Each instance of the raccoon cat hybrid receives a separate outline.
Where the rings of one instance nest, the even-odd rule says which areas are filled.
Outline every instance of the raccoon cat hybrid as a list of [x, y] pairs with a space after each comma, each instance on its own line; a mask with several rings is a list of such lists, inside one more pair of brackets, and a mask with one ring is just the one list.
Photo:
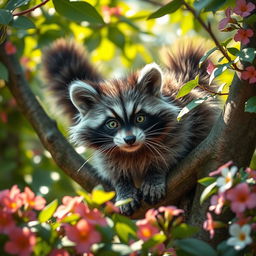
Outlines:
[[134, 199], [129, 203], [120, 207], [121, 212], [130, 216], [140, 205], [140, 201], [143, 200], [150, 204], [154, 204], [166, 195], [166, 178], [168, 174], [177, 164], [181, 160], [207, 136], [216, 118], [218, 112], [215, 104], [211, 101], [205, 102], [190, 112], [178, 123], [177, 116], [182, 107], [194, 99], [207, 96], [206, 90], [195, 89], [188, 95], [180, 99], [176, 99], [176, 95], [180, 87], [188, 81], [194, 79], [199, 73], [200, 85], [208, 87], [209, 76], [206, 71], [206, 63], [199, 68], [199, 61], [204, 53], [203, 47], [190, 45], [182, 47], [174, 54], [169, 54], [167, 66], [163, 72], [156, 63], [148, 64], [141, 70], [121, 79], [105, 80], [89, 62], [83, 48], [71, 41], [59, 39], [46, 50], [43, 56], [43, 67], [47, 85], [57, 99], [57, 103], [64, 113], [70, 117], [72, 124], [70, 129], [71, 139], [74, 143], [94, 149], [95, 153], [93, 159], [95, 170], [99, 178], [108, 182], [115, 188], [118, 200], [129, 198]]

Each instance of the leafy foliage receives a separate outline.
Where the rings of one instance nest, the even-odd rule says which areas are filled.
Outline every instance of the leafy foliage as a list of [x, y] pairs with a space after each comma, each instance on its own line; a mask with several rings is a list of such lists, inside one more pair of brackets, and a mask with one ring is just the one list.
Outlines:
[[[184, 3], [189, 3], [205, 24], [211, 23], [211, 27], [217, 27], [220, 15], [225, 19], [223, 12], [213, 18], [212, 14], [227, 7], [235, 5], [235, 0], [229, 1], [211, 0], [183, 1], [173, 0], [159, 8], [144, 1], [123, 1], [107, 0], [79, 1], [59, 0], [47, 1], [39, 8], [20, 16], [20, 12], [28, 10], [43, 2], [36, 0], [1, 0], [0, 5], [0, 42], [7, 40], [5, 51], [11, 55], [16, 53], [20, 58], [27, 79], [43, 105], [48, 106], [41, 89], [43, 85], [40, 76], [41, 50], [54, 40], [60, 37], [73, 37], [86, 46], [91, 58], [95, 65], [102, 64], [105, 75], [116, 74], [121, 74], [129, 68], [137, 69], [146, 63], [158, 60], [159, 46], [173, 43], [173, 38], [181, 35], [194, 34], [205, 36], [202, 26], [188, 10], [184, 7]], [[33, 227], [41, 237], [40, 244], [35, 247], [35, 255], [42, 255], [51, 250], [50, 243], [58, 240], [58, 229], [61, 224], [49, 223], [57, 206], [56, 198], [60, 199], [66, 195], [74, 195], [78, 187], [57, 168], [48, 152], [42, 147], [29, 124], [21, 117], [14, 100], [5, 86], [5, 81], [8, 81], [8, 72], [4, 64], [0, 62], [0, 164], [1, 168], [0, 179], [4, 181], [0, 185], [0, 189], [5, 189], [16, 183], [23, 188], [27, 185], [31, 186], [35, 192], [45, 196], [51, 203], [38, 215], [38, 221]], [[247, 17], [237, 15], [233, 13], [233, 20], [227, 23], [223, 32], [214, 31], [221, 40], [222, 54], [219, 47], [211, 47], [201, 60], [199, 64], [205, 63], [209, 58], [218, 59], [211, 74], [210, 82], [216, 79], [226, 84], [224, 92], [228, 93], [228, 88], [234, 75], [234, 71], [242, 73], [242, 79], [246, 80], [254, 86], [255, 49], [246, 45], [242, 49], [234, 37], [242, 25], [243, 20], [250, 27], [255, 21], [255, 14]], [[99, 255], [121, 255], [131, 253], [131, 249], [126, 244], [137, 236], [137, 229], [134, 223], [125, 217], [115, 214], [107, 227], [98, 227], [106, 245], [99, 244], [95, 249]], [[179, 223], [172, 231], [176, 242], [170, 242], [170, 247], [176, 246], [178, 255], [196, 255], [194, 251], [202, 251], [210, 255], [216, 255], [215, 251], [204, 242], [186, 237], [186, 233], [192, 236], [195, 232], [194, 228]], [[100, 207], [113, 197], [113, 193], [106, 193], [101, 190], [94, 190], [92, 194], [81, 193], [90, 207]], [[163, 228], [163, 234], [156, 234], [142, 245], [135, 244], [140, 250], [145, 251], [164, 242], [168, 235]], [[200, 182], [207, 187], [201, 198], [202, 202], [216, 192], [215, 178], [206, 178]], [[178, 97], [184, 97], [198, 85], [199, 77], [184, 85], [180, 91]], [[178, 120], [186, 114], [209, 98], [202, 98], [191, 102], [179, 113]], [[238, 255], [237, 251], [224, 243], [218, 246], [218, 255]], [[256, 101], [253, 96], [245, 103], [245, 111], [250, 113], [255, 112]], [[63, 219], [63, 223], [72, 225], [78, 222], [79, 218], [75, 213]], [[115, 235], [120, 239], [121, 244], [109, 244]], [[248, 66], [246, 70], [239, 69], [236, 64], [240, 62]], [[77, 151], [88, 157], [89, 153], [78, 147]], [[60, 120], [59, 124], [61, 130], [65, 130], [65, 123]], [[50, 113], [54, 117], [55, 109]], [[0, 243], [5, 243], [4, 238]], [[224, 32], [230, 32], [226, 36]]]

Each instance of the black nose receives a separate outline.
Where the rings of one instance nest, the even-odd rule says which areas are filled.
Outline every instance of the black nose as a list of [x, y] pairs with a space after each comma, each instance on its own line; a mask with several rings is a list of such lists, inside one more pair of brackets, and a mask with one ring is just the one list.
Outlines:
[[126, 136], [124, 139], [125, 142], [129, 145], [135, 144], [134, 143], [136, 140], [136, 136], [132, 135], [130, 136]]

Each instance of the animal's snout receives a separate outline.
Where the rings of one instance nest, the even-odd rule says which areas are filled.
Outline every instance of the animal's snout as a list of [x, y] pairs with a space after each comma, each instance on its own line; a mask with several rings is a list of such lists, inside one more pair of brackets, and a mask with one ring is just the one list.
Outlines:
[[136, 140], [136, 136], [132, 135], [128, 135], [130, 136], [126, 136], [124, 139], [124, 141], [127, 143], [125, 144], [132, 145], [133, 145]]

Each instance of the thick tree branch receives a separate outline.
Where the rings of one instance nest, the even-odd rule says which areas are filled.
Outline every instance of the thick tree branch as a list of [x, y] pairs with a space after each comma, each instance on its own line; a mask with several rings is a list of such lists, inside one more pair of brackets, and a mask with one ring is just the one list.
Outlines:
[[77, 171], [83, 164], [85, 160], [78, 154], [76, 152], [59, 131], [54, 121], [49, 118], [38, 102], [35, 96], [31, 90], [24, 76], [24, 74], [17, 58], [15, 55], [7, 55], [3, 45], [0, 45], [0, 61], [7, 67], [9, 74], [9, 81], [7, 84], [17, 103], [20, 110], [30, 122], [45, 148], [50, 152], [57, 165], [69, 176], [84, 188], [89, 191], [98, 183], [98, 180], [93, 177], [93, 169], [89, 164], [85, 164], [83, 168], [78, 172]]

